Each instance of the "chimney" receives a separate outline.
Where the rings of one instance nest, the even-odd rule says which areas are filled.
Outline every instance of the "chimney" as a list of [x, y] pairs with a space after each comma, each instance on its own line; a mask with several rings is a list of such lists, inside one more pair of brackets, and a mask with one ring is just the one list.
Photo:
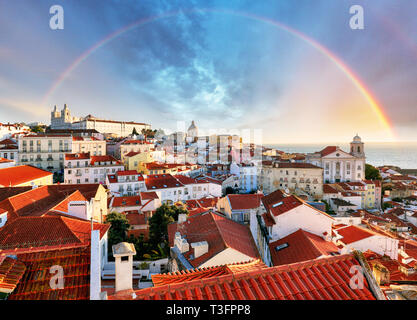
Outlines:
[[90, 300], [100, 300], [101, 282], [101, 269], [100, 238], [100, 230], [91, 230], [91, 241], [90, 248], [91, 246], [90, 271]]
[[178, 248], [181, 253], [183, 253], [189, 251], [189, 245], [186, 239], [184, 238], [182, 238], [181, 234], [178, 232], [175, 233], [174, 246], [176, 246]]
[[208, 252], [208, 245], [207, 241], [203, 241], [199, 242], [191, 243], [191, 247], [194, 248], [194, 258], [197, 258]]
[[132, 243], [122, 242], [112, 246], [113, 257], [115, 258], [115, 291], [116, 293], [123, 290], [133, 290], [133, 256], [137, 254], [134, 246]]
[[178, 215], [178, 224], [181, 223], [185, 222], [187, 218], [187, 214], [186, 213], [182, 213]]

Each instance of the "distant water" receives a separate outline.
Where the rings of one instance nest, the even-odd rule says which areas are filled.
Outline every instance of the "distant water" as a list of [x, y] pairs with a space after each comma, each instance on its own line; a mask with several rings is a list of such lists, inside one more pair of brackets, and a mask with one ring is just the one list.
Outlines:
[[[366, 162], [375, 166], [390, 165], [398, 166], [403, 169], [417, 169], [417, 142], [411, 142], [393, 143], [389, 142], [385, 143], [379, 143], [365, 142], [365, 148]], [[349, 152], [350, 148], [349, 143], [340, 144], [334, 143], [330, 144], [276, 144], [264, 145], [267, 147], [273, 148], [290, 153], [310, 153], [322, 150], [325, 147], [329, 145], [338, 145], [343, 150]]]

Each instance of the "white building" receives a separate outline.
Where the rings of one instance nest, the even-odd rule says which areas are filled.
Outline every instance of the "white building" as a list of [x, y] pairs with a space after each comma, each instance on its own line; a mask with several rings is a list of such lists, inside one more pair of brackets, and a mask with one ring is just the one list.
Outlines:
[[87, 137], [73, 136], [72, 147], [72, 153], [89, 153], [93, 156], [107, 155], [106, 154], [106, 142], [105, 140], [101, 140], [94, 137]]
[[89, 115], [83, 118], [72, 117], [69, 109], [65, 103], [63, 111], [57, 111], [56, 105], [51, 113], [51, 129], [94, 129], [101, 133], [110, 134], [117, 136], [127, 136], [133, 134], [134, 128], [138, 134], [144, 129], [149, 129], [152, 127], [148, 124], [129, 121], [129, 122], [99, 119]]
[[106, 184], [112, 195], [117, 196], [130, 196], [137, 195], [141, 192], [147, 191], [144, 178], [141, 174], [134, 170], [130, 170], [128, 171], [119, 171], [113, 174], [107, 175], [106, 180]]
[[124, 165], [113, 157], [108, 155], [100, 156], [91, 156], [90, 153], [77, 153], [73, 154], [65, 154], [64, 171], [64, 181], [68, 184], [78, 184], [97, 183], [104, 184], [106, 181], [106, 176], [110, 174], [114, 174], [119, 171], [124, 171]]
[[17, 142], [11, 139], [3, 139], [0, 143], [0, 157], [10, 160], [15, 161], [19, 160], [18, 159], [18, 147]]
[[72, 152], [72, 135], [59, 135], [37, 134], [33, 134], [18, 138], [18, 164], [25, 164], [30, 165], [53, 172], [62, 172], [64, 167], [64, 157], [66, 153]]
[[243, 193], [247, 193], [258, 190], [258, 167], [253, 164], [254, 163], [248, 164], [238, 164], [234, 162], [230, 166], [230, 173], [238, 177], [239, 177], [239, 181], [240, 191]]
[[9, 124], [4, 124], [0, 123], [0, 138], [1, 140], [6, 139], [8, 139], [15, 135], [20, 133], [27, 134], [30, 130], [31, 129], [27, 126], [22, 124], [13, 124], [7, 123]]
[[369, 229], [362, 228], [358, 226], [352, 225], [350, 226], [343, 226], [334, 230], [333, 231], [335, 235], [333, 239], [334, 243], [343, 247], [340, 252], [342, 254], [347, 254], [354, 250], [359, 250], [363, 252], [370, 250], [381, 255], [386, 255], [394, 260], [398, 260], [398, 248], [399, 240], [375, 232]]
[[324, 183], [349, 182], [360, 181], [365, 178], [365, 159], [364, 144], [359, 136], [355, 136], [350, 144], [351, 148], [349, 153], [342, 150], [337, 146], [329, 146], [318, 152], [306, 155], [306, 161], [324, 169], [323, 176]]

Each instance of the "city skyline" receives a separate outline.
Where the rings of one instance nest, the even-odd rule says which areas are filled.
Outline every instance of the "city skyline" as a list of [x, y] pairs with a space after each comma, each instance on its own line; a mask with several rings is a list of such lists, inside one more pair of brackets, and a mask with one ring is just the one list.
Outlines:
[[417, 47], [413, 38], [416, 22], [411, 15], [416, 4], [410, 1], [408, 7], [382, 1], [376, 6], [364, 4], [365, 27], [362, 31], [349, 29], [350, 8], [356, 1], [346, 1], [336, 4], [324, 0], [298, 7], [286, 1], [258, 4], [247, 1], [195, 1], [186, 5], [178, 3], [128, 2], [122, 7], [112, 0], [103, 5], [90, 1], [84, 5], [62, 2], [65, 16], [64, 30], [50, 30], [49, 25], [49, 9], [54, 1], [43, 1], [36, 4], [27, 1], [12, 4], [0, 2], [3, 43], [0, 47], [1, 92], [0, 111], [2, 122], [37, 121], [49, 123], [51, 110], [55, 104], [60, 110], [66, 102], [75, 116], [91, 114], [101, 118], [150, 123], [154, 129], [176, 129], [176, 122], [196, 120], [202, 130], [213, 128], [262, 130], [264, 143], [295, 143], [347, 141], [357, 132], [367, 141], [417, 141], [415, 104], [415, 65]]

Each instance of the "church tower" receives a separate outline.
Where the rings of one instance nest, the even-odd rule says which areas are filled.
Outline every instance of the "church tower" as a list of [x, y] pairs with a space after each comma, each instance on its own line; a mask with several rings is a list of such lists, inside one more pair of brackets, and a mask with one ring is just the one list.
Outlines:
[[356, 157], [360, 158], [364, 158], [365, 156], [364, 148], [364, 144], [361, 140], [361, 139], [357, 134], [353, 139], [353, 140], [350, 144], [350, 154]]

